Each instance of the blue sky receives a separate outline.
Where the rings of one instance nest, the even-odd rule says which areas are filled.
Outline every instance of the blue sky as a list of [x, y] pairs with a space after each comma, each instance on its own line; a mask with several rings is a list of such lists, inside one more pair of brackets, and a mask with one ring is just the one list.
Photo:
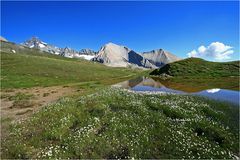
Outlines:
[[[189, 2], [185, 1], [179, 2], [174, 1], [146, 2], [142, 1], [136, 2], [121, 1], [123, 2], [79, 2], [73, 1], [69, 2], [65, 1], [59, 2], [54, 1], [30, 2], [5, 1], [1, 3], [1, 35], [11, 41], [18, 43], [22, 42], [33, 36], [37, 36], [44, 41], [59, 47], [63, 47], [68, 46], [75, 49], [88, 48], [99, 50], [102, 45], [109, 42], [124, 45], [139, 52], [160, 48], [167, 50], [180, 57], [185, 58], [187, 54], [196, 55], [211, 60], [223, 61], [239, 59], [239, 5], [237, 1], [233, 2], [201, 2], [193, 1]], [[213, 52], [220, 52], [217, 60]], [[227, 55], [222, 55], [226, 52]]]

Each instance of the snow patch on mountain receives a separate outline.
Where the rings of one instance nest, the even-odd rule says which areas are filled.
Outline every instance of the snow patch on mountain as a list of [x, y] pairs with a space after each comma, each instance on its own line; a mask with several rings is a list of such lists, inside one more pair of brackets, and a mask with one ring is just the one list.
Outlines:
[[82, 59], [90, 60], [96, 56], [90, 55], [78, 55], [77, 58], [84, 58]]

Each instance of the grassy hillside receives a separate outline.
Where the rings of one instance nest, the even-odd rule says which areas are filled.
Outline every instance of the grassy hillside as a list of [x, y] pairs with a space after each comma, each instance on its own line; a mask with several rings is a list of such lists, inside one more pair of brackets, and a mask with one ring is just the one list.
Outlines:
[[240, 65], [239, 61], [227, 62], [211, 62], [198, 58], [190, 58], [168, 64], [162, 67], [151, 72], [150, 75], [160, 75], [164, 73], [168, 75], [176, 77], [180, 76], [189, 77], [202, 77], [200, 78], [209, 77], [222, 77], [239, 76], [239, 73]]
[[[72, 83], [76, 83], [94, 81], [101, 83], [110, 83], [112, 79], [118, 79], [122, 77], [131, 76], [138, 74], [142, 72], [141, 70], [133, 70], [125, 68], [111, 68], [95, 62], [90, 62], [85, 60], [65, 58], [60, 56], [53, 55], [38, 51], [33, 49], [21, 48], [10, 43], [2, 43], [1, 53], [1, 88], [17, 88], [39, 86], [45, 86], [60, 85]], [[17, 53], [11, 53], [11, 49], [17, 50]], [[5, 53], [9, 50], [10, 53]]]

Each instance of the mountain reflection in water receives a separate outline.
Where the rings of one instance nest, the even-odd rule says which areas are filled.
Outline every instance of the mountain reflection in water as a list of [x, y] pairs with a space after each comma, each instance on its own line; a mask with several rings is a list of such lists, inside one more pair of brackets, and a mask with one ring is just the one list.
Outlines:
[[135, 91], [142, 91], [163, 92], [181, 94], [186, 94], [197, 95], [207, 97], [213, 99], [230, 102], [239, 105], [239, 91], [231, 90], [227, 89], [213, 88], [208, 88], [202, 89], [185, 84], [174, 83], [170, 81], [165, 81], [157, 79], [155, 79], [147, 77], [138, 77], [140, 78], [132, 79], [128, 80], [114, 85], [113, 86], [119, 87]]

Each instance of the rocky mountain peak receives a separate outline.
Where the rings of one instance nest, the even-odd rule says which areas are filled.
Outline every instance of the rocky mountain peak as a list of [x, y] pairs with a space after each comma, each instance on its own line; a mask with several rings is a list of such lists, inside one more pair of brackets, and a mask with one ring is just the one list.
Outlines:
[[120, 45], [110, 42], [106, 44], [99, 50], [102, 51], [107, 50], [109, 52], [115, 52], [116, 50], [116, 54], [125, 54], [123, 53], [128, 52], [132, 50], [127, 47]]
[[30, 38], [30, 42], [31, 41], [41, 42], [41, 40], [36, 36], [34, 36]]
[[106, 43], [104, 46], [120, 46], [116, 44], [111, 42]]
[[153, 53], [158, 54], [164, 52], [164, 50], [160, 48], [161, 49], [156, 49], [146, 52], [142, 52], [142, 54], [146, 54]]
[[106, 44], [103, 46], [112, 47], [121, 47], [126, 49], [130, 49], [128, 47], [121, 45], [110, 42]]
[[180, 60], [181, 59], [171, 53], [166, 51], [162, 49], [156, 49], [148, 52], [144, 52], [140, 54], [147, 59], [153, 64], [158, 67], [160, 67], [168, 63]]
[[34, 36], [33, 37], [23, 43], [23, 45], [24, 45], [30, 48], [37, 48], [37, 49], [46, 47], [47, 45], [48, 44], [44, 42], [39, 39], [38, 37]]
[[69, 47], [66, 47], [62, 49], [65, 51], [71, 51], [74, 50]]
[[81, 49], [80, 52], [80, 54], [91, 55], [96, 55], [98, 53], [94, 51], [95, 50], [87, 49]]
[[144, 58], [140, 55], [134, 51], [124, 46], [118, 45], [110, 42], [110, 43], [105, 44], [100, 50], [96, 56], [93, 60], [96, 61], [103, 63], [106, 65], [114, 67], [140, 67], [145, 68], [143, 67], [149, 68], [153, 66]]

